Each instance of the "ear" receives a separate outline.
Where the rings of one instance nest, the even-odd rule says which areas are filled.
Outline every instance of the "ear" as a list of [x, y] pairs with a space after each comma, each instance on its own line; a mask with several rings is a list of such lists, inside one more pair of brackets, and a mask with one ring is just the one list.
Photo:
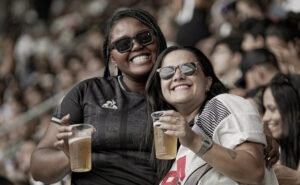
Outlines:
[[241, 53], [237, 52], [234, 52], [233, 55], [233, 57], [231, 61], [232, 61], [232, 65], [235, 67], [238, 67], [238, 69], [242, 58], [242, 57]]
[[265, 78], [265, 74], [264, 69], [261, 65], [256, 65], [252, 67], [252, 71], [254, 71], [254, 75], [257, 80], [263, 80]]
[[111, 58], [109, 60], [111, 64], [116, 65], [116, 63], [112, 54], [111, 53], [109, 58]]
[[109, 69], [112, 76], [117, 76], [118, 74], [118, 69], [116, 61], [115, 61], [113, 56], [111, 54], [110, 56]]

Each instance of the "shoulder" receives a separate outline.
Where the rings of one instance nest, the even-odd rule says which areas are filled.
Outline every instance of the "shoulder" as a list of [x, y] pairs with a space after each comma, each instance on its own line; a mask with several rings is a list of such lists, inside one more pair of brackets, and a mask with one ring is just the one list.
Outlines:
[[93, 77], [95, 78], [90, 78], [82, 81], [76, 84], [74, 87], [81, 88], [90, 86], [99, 85], [109, 85], [116, 84], [117, 80], [117, 78], [115, 77], [110, 77], [106, 78], [102, 77]]
[[102, 78], [104, 77], [93, 77], [95, 78], [90, 78], [77, 83], [76, 86], [75, 84], [71, 90], [71, 91], [75, 91], [83, 93], [87, 91], [103, 90], [114, 89], [118, 87], [119, 87], [116, 77]]
[[76, 102], [82, 101], [86, 98], [92, 96], [96, 96], [94, 95], [100, 96], [103, 94], [114, 94], [111, 92], [115, 91], [115, 89], [119, 88], [118, 83], [116, 77], [103, 78], [101, 77], [96, 77], [88, 79], [87, 79], [77, 83], [69, 90], [63, 98], [63, 101], [67, 101], [65, 100], [70, 99], [73, 101], [78, 101]]
[[257, 117], [258, 113], [252, 104], [247, 100], [241, 97], [234, 95], [225, 93], [217, 96], [208, 101], [205, 106], [203, 110], [195, 117], [194, 122], [197, 126], [193, 129], [198, 132], [204, 132], [205, 135], [212, 138], [215, 129], [222, 123], [226, 120], [231, 120], [228, 118], [236, 117], [241, 118], [245, 118], [246, 116]]
[[245, 112], [252, 113], [250, 112], [256, 113], [257, 111], [250, 101], [242, 97], [236, 95], [224, 93], [213, 98], [209, 101], [207, 105], [213, 106], [212, 105], [217, 106], [215, 105], [221, 106], [225, 108], [230, 112], [232, 113]]

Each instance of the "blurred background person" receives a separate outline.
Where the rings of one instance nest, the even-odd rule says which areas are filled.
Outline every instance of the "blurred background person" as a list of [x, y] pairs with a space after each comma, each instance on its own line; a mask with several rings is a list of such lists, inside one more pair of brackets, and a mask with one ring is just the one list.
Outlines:
[[263, 19], [267, 16], [265, 14], [266, 10], [266, 7], [264, 3], [266, 1], [258, 0], [239, 0], [237, 1], [236, 2], [236, 8], [238, 20], [241, 22], [249, 18], [252, 18]]
[[270, 81], [279, 71], [277, 60], [274, 54], [267, 49], [265, 48], [258, 48], [260, 49], [256, 49], [249, 51], [245, 52], [242, 57], [240, 68], [242, 72], [242, 76], [236, 83], [237, 87], [242, 87], [245, 91], [246, 92], [255, 88], [262, 85], [265, 85], [270, 82]]
[[177, 32], [176, 43], [180, 45], [185, 45], [194, 46], [201, 40], [206, 38], [210, 36], [211, 33], [210, 33], [208, 21], [209, 11], [211, 7], [214, 2], [214, 0], [209, 1], [203, 0], [181, 0], [182, 2], [182, 7], [175, 19], [178, 25], [177, 30], [178, 28]]
[[249, 18], [240, 23], [240, 28], [243, 35], [243, 39], [242, 42], [241, 47], [244, 51], [248, 51], [251, 50], [265, 47], [265, 32], [270, 22], [268, 19], [261, 19], [253, 18]]
[[[299, 184], [300, 180], [300, 118], [300, 99], [297, 92], [296, 88], [291, 82], [288, 76], [287, 76], [279, 72], [266, 87], [265, 91], [263, 93], [263, 104], [265, 111], [263, 117], [264, 124], [267, 125], [273, 137], [278, 140], [280, 147], [280, 159], [279, 163], [273, 166], [274, 169], [279, 182], [282, 185], [294, 185]], [[297, 86], [298, 90], [299, 90], [299, 85]]]
[[238, 36], [230, 36], [222, 38], [220, 40], [216, 41], [216, 42], [212, 50], [212, 52], [210, 56], [212, 64], [214, 68], [214, 70], [217, 76], [221, 81], [227, 88], [232, 89], [236, 88], [235, 83], [242, 75], [240, 69], [240, 64], [242, 56], [241, 44], [242, 38]]
[[299, 18], [297, 23], [293, 23], [289, 18], [279, 22], [273, 23], [268, 27], [265, 34], [266, 40], [266, 45], [276, 56], [278, 60], [279, 67], [281, 72], [286, 73], [284, 74], [293, 73], [300, 74], [300, 45], [299, 41], [300, 37]]

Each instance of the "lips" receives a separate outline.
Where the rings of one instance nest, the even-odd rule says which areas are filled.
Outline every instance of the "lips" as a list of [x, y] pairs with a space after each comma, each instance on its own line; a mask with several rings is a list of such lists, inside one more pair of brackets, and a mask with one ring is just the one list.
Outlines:
[[271, 132], [273, 132], [279, 129], [279, 124], [277, 123], [271, 123], [273, 124], [269, 123], [268, 125], [268, 129], [269, 128]]

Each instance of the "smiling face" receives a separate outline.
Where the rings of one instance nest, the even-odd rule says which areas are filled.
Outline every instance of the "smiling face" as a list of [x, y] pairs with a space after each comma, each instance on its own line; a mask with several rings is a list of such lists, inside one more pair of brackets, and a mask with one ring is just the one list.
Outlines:
[[264, 16], [263, 12], [262, 11], [259, 7], [258, 5], [249, 5], [247, 2], [243, 1], [237, 1], [236, 6], [236, 10], [238, 14], [238, 19], [241, 21], [243, 21], [247, 19], [248, 18], [263, 18]]
[[233, 57], [233, 54], [226, 44], [219, 44], [215, 49], [213, 53], [212, 52], [211, 61], [215, 72], [218, 77], [222, 77], [222, 75], [226, 74], [232, 67], [231, 61]]
[[[155, 62], [157, 55], [157, 42], [156, 37], [157, 36], [153, 35], [153, 42], [145, 46], [143, 46], [133, 39], [133, 46], [130, 51], [124, 53], [120, 53], [117, 49], [112, 49], [110, 57], [111, 62], [117, 66], [123, 73], [124, 78], [131, 79], [143, 79], [148, 76]], [[149, 29], [149, 27], [137, 20], [133, 18], [128, 17], [118, 21], [114, 26], [111, 31], [111, 43], [121, 38], [128, 37], [133, 37], [141, 31]]]
[[265, 125], [266, 123], [268, 127], [271, 132], [273, 137], [277, 139], [280, 139], [282, 135], [282, 121], [280, 113], [278, 108], [271, 91], [270, 87], [268, 87], [265, 91], [263, 95], [263, 105], [265, 108], [265, 112], [263, 116], [263, 120]]
[[186, 107], [193, 109], [198, 109], [206, 98], [206, 92], [209, 88], [211, 84], [211, 77], [206, 77], [203, 72], [199, 63], [193, 53], [186, 50], [175, 50], [166, 55], [162, 62], [161, 67], [172, 66], [176, 66], [187, 63], [192, 62], [197, 62], [197, 68], [196, 72], [192, 75], [186, 76], [181, 73], [179, 68], [177, 68], [175, 73], [173, 77], [167, 80], [161, 79], [161, 87], [162, 93], [166, 100], [175, 107], [179, 110]]

